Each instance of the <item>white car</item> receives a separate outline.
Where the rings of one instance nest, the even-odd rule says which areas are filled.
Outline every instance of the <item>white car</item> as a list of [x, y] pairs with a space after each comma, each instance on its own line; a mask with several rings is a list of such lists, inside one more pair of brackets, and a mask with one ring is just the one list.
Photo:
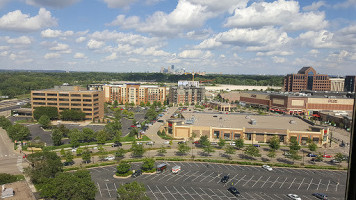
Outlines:
[[231, 142], [230, 144], [231, 146], [235, 146], [237, 144], [235, 142]]
[[301, 199], [298, 195], [294, 194], [287, 194], [288, 197], [294, 200], [301, 200]]
[[271, 168], [273, 167], [271, 167], [268, 165], [264, 165], [261, 167], [267, 170], [270, 171], [274, 170]]
[[113, 156], [108, 156], [104, 159], [110, 161], [115, 159], [115, 157]]
[[78, 150], [75, 148], [74, 148], [70, 151], [75, 152]]
[[169, 141], [164, 141], [163, 144], [169, 145]]

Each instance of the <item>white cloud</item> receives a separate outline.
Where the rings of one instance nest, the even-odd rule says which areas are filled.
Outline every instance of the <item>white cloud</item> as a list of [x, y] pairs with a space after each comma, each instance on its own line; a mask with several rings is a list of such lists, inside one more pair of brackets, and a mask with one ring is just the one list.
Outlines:
[[41, 31], [41, 36], [44, 38], [51, 38], [62, 37], [71, 36], [75, 33], [72, 31], [67, 31], [63, 32], [59, 30], [46, 29], [46, 30]]
[[56, 46], [51, 47], [50, 50], [55, 51], [64, 51], [69, 49], [69, 45], [61, 43], [57, 43]]
[[207, 49], [212, 49], [224, 45], [239, 47], [247, 47], [246, 50], [251, 51], [270, 51], [279, 48], [288, 44], [291, 40], [286, 33], [271, 27], [266, 27], [259, 29], [250, 29], [252, 28], [244, 29], [239, 29], [235, 28], [218, 34], [213, 37], [203, 41], [198, 45], [197, 44], [196, 48]]
[[89, 49], [98, 49], [104, 46], [104, 42], [91, 39], [91, 40], [88, 41], [87, 46]]
[[20, 10], [15, 10], [17, 11], [10, 12], [0, 18], [0, 30], [15, 31], [26, 32], [35, 31], [39, 30], [43, 28], [57, 25], [57, 23], [56, 19], [52, 17], [50, 12], [43, 8], [40, 8], [40, 9], [37, 16], [31, 17], [27, 14], [23, 14]]
[[86, 40], [86, 37], [80, 37], [75, 40], [77, 41], [75, 42], [80, 43]]
[[104, 60], [107, 60], [108, 61], [117, 59], [117, 53], [115, 52], [110, 55], [104, 58]]
[[326, 1], [316, 1], [318, 2], [313, 2], [311, 5], [303, 7], [303, 10], [306, 11], [313, 11], [317, 10], [321, 7], [323, 6], [327, 6], [328, 5], [324, 2]]
[[281, 57], [273, 56], [272, 59], [274, 63], [283, 63], [287, 60], [285, 58]]
[[255, 55], [259, 56], [268, 56], [277, 55], [284, 56], [293, 55], [294, 53], [293, 51], [289, 51], [277, 50], [270, 50], [272, 51], [262, 52], [256, 52], [258, 53]]
[[191, 31], [186, 33], [185, 37], [189, 39], [200, 40], [206, 39], [211, 34], [212, 34], [213, 31], [210, 29], [205, 29], [201, 30], [197, 30]]
[[140, 18], [136, 16], [127, 17], [123, 15], [120, 15], [112, 22], [108, 25], [119, 26], [125, 29], [135, 29], [140, 32], [146, 32], [151, 33], [157, 35], [168, 35], [172, 36], [184, 30], [191, 30], [204, 25], [207, 20], [217, 16], [225, 12], [229, 11], [231, 12], [234, 8], [243, 7], [247, 5], [247, 0], [213, 0], [209, 1], [199, 0], [179, 0], [177, 5], [175, 9], [170, 13], [165, 13], [161, 11], [158, 11], [147, 17], [144, 22], [140, 21]]
[[356, 7], [356, 0], [345, 0], [344, 2], [335, 4], [334, 7], [335, 8], [343, 8]]
[[79, 53], [75, 53], [75, 55], [73, 57], [77, 59], [81, 59], [88, 58], [84, 55], [86, 54], [81, 53], [77, 52]]
[[59, 58], [60, 56], [60, 54], [58, 53], [49, 53], [45, 54], [44, 58], [47, 59]]
[[9, 38], [7, 39], [7, 43], [12, 44], [28, 45], [31, 44], [32, 41], [31, 40], [28, 36], [21, 36], [17, 38]]
[[80, 1], [81, 0], [26, 0], [26, 2], [27, 4], [42, 7], [46, 7], [59, 8], [63, 8], [74, 4]]
[[137, 0], [103, 0], [108, 6], [110, 8], [128, 8], [130, 4], [134, 3]]
[[225, 24], [226, 27], [238, 27], [240, 28], [255, 27], [255, 28], [267, 26], [281, 26], [285, 30], [289, 30], [293, 31], [298, 30], [319, 30], [326, 27], [328, 23], [325, 19], [325, 14], [322, 12], [309, 12], [303, 13], [299, 12], [299, 4], [295, 1], [291, 1], [280, 0], [269, 3], [267, 2], [254, 2], [248, 7], [240, 9], [236, 9], [234, 15], [228, 18]]
[[322, 30], [317, 32], [313, 31], [310, 31], [300, 34], [296, 40], [296, 43], [301, 44], [301, 45], [313, 48], [335, 48], [336, 46], [337, 45], [333, 42], [333, 38], [334, 34], [326, 30]]
[[308, 52], [311, 54], [318, 54], [320, 52], [316, 49], [312, 49]]
[[0, 46], [0, 51], [5, 50], [7, 50], [11, 48], [8, 46]]
[[192, 59], [199, 58], [204, 59], [208, 58], [212, 56], [212, 53], [209, 51], [203, 52], [205, 51], [199, 50], [185, 50], [178, 54], [178, 57], [188, 59]]

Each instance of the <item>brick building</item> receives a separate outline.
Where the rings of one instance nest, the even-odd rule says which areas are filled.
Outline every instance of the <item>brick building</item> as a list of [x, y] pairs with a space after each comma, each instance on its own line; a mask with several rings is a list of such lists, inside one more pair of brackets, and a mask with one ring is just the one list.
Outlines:
[[[199, 104], [203, 102], [205, 98], [205, 88], [203, 87], [196, 86], [196, 84], [192, 84], [192, 81], [189, 82], [191, 83], [187, 85], [181, 84], [177, 86], [170, 87], [169, 92], [169, 104], [177, 105], [181, 104], [183, 105], [188, 104], [190, 105], [195, 104]], [[182, 81], [180, 81], [180, 83], [185, 83]]]
[[297, 92], [306, 90], [319, 91], [330, 91], [331, 89], [331, 83], [329, 79], [328, 75], [318, 74], [316, 72], [312, 67], [304, 67], [299, 70], [297, 74], [289, 74], [284, 77], [284, 85], [283, 89], [284, 91], [293, 92]]
[[57, 108], [59, 113], [63, 111], [68, 109], [75, 110], [80, 110], [85, 113], [85, 120], [103, 119], [104, 115], [104, 97], [102, 91], [90, 91], [85, 89], [78, 86], [56, 86], [52, 89], [38, 90], [31, 91], [31, 96], [32, 114], [36, 107], [46, 106], [55, 107]]

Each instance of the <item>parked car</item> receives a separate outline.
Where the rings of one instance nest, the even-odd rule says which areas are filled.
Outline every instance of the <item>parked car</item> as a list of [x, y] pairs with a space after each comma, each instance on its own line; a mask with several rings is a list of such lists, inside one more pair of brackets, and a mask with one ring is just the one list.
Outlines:
[[110, 146], [114, 147], [117, 147], [122, 146], [122, 143], [118, 142], [120, 143], [115, 143]]
[[187, 142], [185, 141], [179, 141], [178, 144], [185, 144]]
[[140, 142], [137, 142], [137, 145], [142, 145], [144, 143]]
[[180, 170], [181, 172], [181, 166], [175, 166], [173, 167], [172, 168], [172, 173], [177, 174]]
[[194, 141], [193, 144], [200, 144], [200, 142], [198, 141]]
[[314, 157], [314, 158], [311, 159], [311, 161], [315, 162], [319, 162], [320, 160]]
[[169, 141], [164, 141], [163, 144], [169, 145]]
[[115, 157], [113, 156], [107, 156], [105, 159], [105, 160], [110, 161], [115, 159]]
[[340, 161], [335, 159], [332, 159], [330, 162], [334, 164], [336, 163], [340, 163]]
[[77, 148], [74, 148], [70, 151], [75, 152], [77, 151]]
[[285, 156], [290, 156], [291, 154], [291, 153], [286, 151], [282, 154]]
[[238, 191], [235, 187], [232, 187], [228, 188], [228, 191], [232, 193], [233, 195], [237, 197], [238, 196], [240, 196], [240, 192], [238, 192]]
[[268, 165], [264, 165], [261, 167], [267, 170], [270, 171], [274, 170], [271, 168], [273, 167], [271, 167]]
[[259, 147], [261, 146], [259, 144], [255, 144], [252, 146]]
[[310, 153], [309, 154], [308, 152], [307, 157], [317, 157], [317, 155]]
[[234, 142], [228, 143], [232, 146], [236, 146], [236, 143]]
[[136, 128], [136, 125], [132, 125], [129, 127], [133, 128]]
[[64, 161], [63, 166], [70, 166], [74, 164], [74, 161], [70, 162], [65, 162]]
[[152, 141], [150, 141], [145, 144], [147, 145], [154, 145], [154, 142]]
[[323, 157], [326, 158], [331, 158], [333, 156], [326, 154], [324, 154]]
[[328, 200], [327, 195], [320, 193], [313, 193], [312, 195], [318, 198], [323, 200], [327, 200], [327, 198]]
[[223, 183], [227, 183], [229, 179], [229, 177], [230, 176], [226, 175], [222, 177], [221, 182]]
[[218, 145], [218, 143], [216, 142], [212, 142], [209, 144], [214, 145]]
[[288, 197], [294, 200], [301, 200], [301, 199], [298, 195], [294, 194], [287, 194]]
[[157, 120], [157, 122], [159, 122], [163, 123], [165, 121], [163, 120]]
[[135, 178], [141, 175], [142, 173], [142, 171], [141, 170], [137, 170], [130, 176], [134, 178]]

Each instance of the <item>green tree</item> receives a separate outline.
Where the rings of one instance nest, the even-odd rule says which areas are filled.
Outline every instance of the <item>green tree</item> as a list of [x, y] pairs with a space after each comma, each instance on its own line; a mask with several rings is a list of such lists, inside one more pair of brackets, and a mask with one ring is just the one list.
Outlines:
[[200, 143], [200, 145], [204, 146], [202, 147], [209, 145], [210, 143], [208, 137], [209, 136], [204, 135], [202, 136], [201, 136], [199, 141]]
[[61, 157], [65, 157], [65, 153], [66, 153], [63, 147], [60, 151], [60, 153]]
[[94, 183], [91, 179], [90, 171], [86, 170], [80, 170], [73, 173], [65, 172], [67, 173], [58, 173], [55, 177], [50, 179], [44, 184], [40, 186], [41, 197], [45, 198], [54, 199], [82, 200], [94, 200], [97, 189]]
[[131, 167], [130, 164], [124, 161], [121, 161], [117, 167], [116, 173], [120, 174], [122, 174], [120, 175], [125, 174], [129, 172]]
[[155, 164], [155, 160], [151, 158], [145, 158], [141, 167], [142, 170], [145, 171], [149, 171], [153, 169]]
[[74, 157], [71, 151], [67, 151], [65, 154], [65, 162], [69, 163], [73, 162], [73, 159]]
[[298, 156], [298, 150], [290, 150], [290, 154], [289, 158], [291, 158], [293, 160], [300, 160], [302, 158], [299, 154]]
[[94, 130], [93, 130], [90, 128], [86, 127], [82, 129], [82, 134], [83, 138], [82, 138], [84, 142], [90, 142], [94, 141], [95, 137], [95, 133]]
[[61, 119], [67, 121], [81, 121], [85, 119], [85, 113], [80, 110], [73, 110], [69, 109], [71, 110], [64, 110], [60, 113], [61, 115]]
[[30, 136], [30, 131], [27, 127], [20, 124], [16, 124], [10, 127], [9, 127], [7, 131], [9, 136], [13, 141], [16, 140], [28, 140]]
[[272, 150], [269, 150], [268, 154], [266, 155], [271, 158], [275, 158], [276, 157], [276, 153], [274, 149], [270, 149]]
[[55, 129], [52, 131], [52, 135], [51, 136], [54, 146], [60, 146], [62, 144], [62, 140], [63, 136], [61, 131], [59, 129]]
[[0, 116], [0, 125], [3, 129], [8, 130], [12, 125], [11, 121], [5, 117], [4, 116]]
[[145, 104], [142, 100], [140, 103], [140, 107], [145, 107]]
[[114, 114], [115, 120], [116, 120], [120, 121], [122, 117], [122, 114], [121, 109], [116, 109], [118, 110], [115, 110]]
[[185, 143], [180, 143], [182, 144], [178, 144], [178, 151], [181, 155], [185, 155], [190, 149], [190, 147]]
[[96, 137], [96, 140], [98, 144], [105, 144], [105, 143], [108, 139], [109, 138], [108, 134], [105, 130], [104, 128], [104, 130], [100, 130], [95, 133]]
[[215, 151], [212, 146], [210, 142], [208, 142], [210, 141], [206, 142], [205, 146], [203, 148], [203, 152], [207, 153], [208, 157], [210, 154], [210, 153], [215, 152]]
[[136, 141], [133, 141], [131, 149], [132, 153], [132, 156], [137, 157], [142, 157], [145, 151], [145, 150], [142, 144], [137, 144]]
[[289, 144], [290, 151], [295, 150], [296, 151], [300, 150], [301, 147], [298, 142], [296, 138], [295, 137], [291, 137], [290, 142], [290, 146]]
[[119, 120], [115, 120], [111, 122], [106, 125], [105, 126], [104, 130], [108, 133], [108, 137], [111, 139], [117, 135], [119, 133], [121, 133], [122, 125], [120, 121]]
[[115, 158], [123, 158], [126, 152], [124, 149], [119, 147], [115, 152]]
[[315, 161], [321, 162], [322, 160], [323, 162], [323, 156], [320, 152], [317, 156], [316, 158], [315, 156]]
[[114, 100], [113, 104], [113, 108], [114, 106], [115, 108], [119, 106], [117, 105], [119, 105], [117, 100]]
[[278, 150], [280, 147], [280, 140], [278, 136], [274, 136], [274, 137], [270, 139], [269, 144], [270, 148], [274, 150]]
[[46, 115], [42, 115], [39, 119], [38, 122], [42, 127], [46, 129], [50, 127], [51, 123], [51, 122], [50, 118]]
[[149, 196], [148, 198], [145, 193], [146, 191], [146, 190], [145, 186], [141, 183], [135, 181], [130, 183], [121, 185], [117, 190], [118, 196], [118, 200], [149, 200]]
[[62, 163], [60, 158], [55, 152], [43, 151], [39, 152], [28, 155], [28, 160], [30, 164], [28, 168], [25, 169], [25, 173], [30, 177], [31, 181], [35, 184], [40, 184], [45, 182], [49, 178], [54, 178], [56, 174], [56, 173], [64, 171], [63, 170]]
[[235, 140], [235, 145], [238, 149], [242, 149], [244, 146], [244, 140], [242, 138], [238, 138], [240, 139]]
[[75, 148], [79, 146], [80, 144], [81, 138], [82, 140], [81, 135], [81, 131], [80, 131], [77, 129], [71, 129], [69, 133], [69, 136], [70, 142], [73, 148]]
[[259, 157], [262, 155], [259, 153], [259, 149], [256, 147], [252, 145], [249, 145], [249, 146], [245, 148], [244, 153], [246, 155], [253, 157]]
[[345, 156], [341, 153], [337, 153], [335, 156], [335, 160], [339, 162], [340, 162], [340, 166], [342, 161], [343, 161]]
[[58, 128], [62, 133], [63, 137], [68, 137], [69, 135], [70, 130], [67, 128], [62, 124], [61, 124], [57, 126], [57, 130]]
[[87, 149], [89, 148], [85, 148], [83, 151], [82, 156], [81, 154], [83, 162], [88, 163], [89, 163], [91, 158], [91, 154], [89, 150]]
[[5, 173], [0, 173], [0, 185], [10, 183], [17, 181], [17, 176]]
[[99, 145], [98, 149], [99, 159], [101, 160], [105, 160], [105, 159], [107, 156], [107, 150], [105, 148], [104, 149], [102, 145]]
[[317, 145], [313, 142], [312, 142], [308, 144], [308, 149], [313, 152], [316, 151], [317, 147]]
[[133, 127], [133, 129], [132, 127], [129, 133], [129, 137], [133, 137], [138, 135], [138, 131], [137, 128]]
[[222, 148], [225, 146], [226, 142], [223, 138], [220, 138], [218, 144], [219, 147]]
[[235, 153], [236, 151], [236, 149], [230, 145], [227, 145], [225, 148], [225, 154], [231, 155]]
[[157, 149], [159, 150], [157, 151], [159, 155], [165, 156], [163, 155], [167, 153], [167, 150], [166, 149], [163, 145], [159, 148], [161, 149]]
[[58, 111], [56, 107], [36, 107], [33, 112], [33, 117], [37, 120], [39, 120], [42, 115], [47, 115], [51, 120], [58, 119]]

